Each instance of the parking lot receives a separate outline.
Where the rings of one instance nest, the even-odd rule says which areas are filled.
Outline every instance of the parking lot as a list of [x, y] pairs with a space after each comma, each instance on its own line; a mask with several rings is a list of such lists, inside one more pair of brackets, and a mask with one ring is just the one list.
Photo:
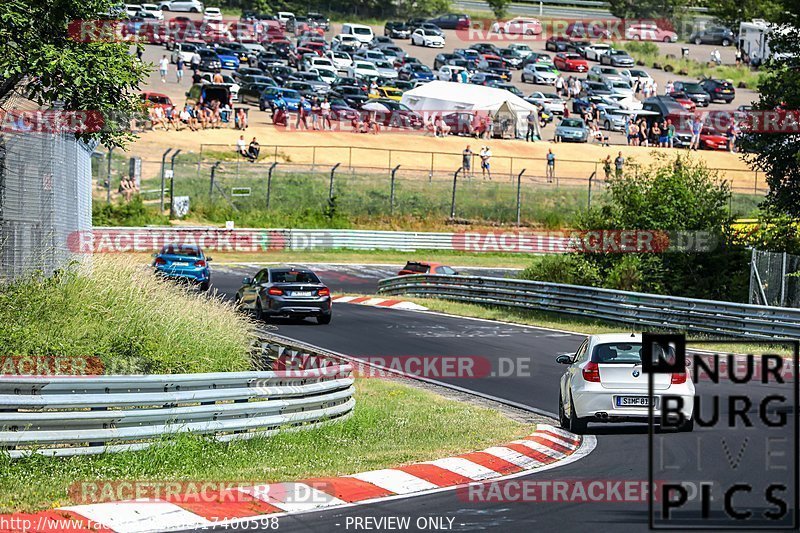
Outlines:
[[[417, 58], [433, 70], [434, 58], [441, 53], [449, 53], [458, 48], [468, 48], [480, 42], [491, 42], [502, 48], [516, 42], [528, 44], [535, 52], [546, 53], [553, 57], [555, 53], [545, 49], [546, 32], [540, 36], [526, 38], [519, 36], [508, 36], [504, 39], [500, 36], [486, 32], [471, 32], [460, 30], [443, 30], [445, 34], [445, 48], [429, 48], [412, 45], [408, 39], [395, 39], [396, 44], [410, 55]], [[735, 51], [733, 47], [718, 47], [711, 45], [698, 45], [679, 42], [675, 43], [656, 43], [665, 55], [671, 54], [680, 58], [683, 48], [688, 48], [688, 58], [703, 62], [708, 60], [712, 51], [716, 49], [720, 51], [723, 64], [733, 64]], [[183, 85], [177, 85], [173, 67], [167, 83], [162, 83], [157, 70], [152, 73], [147, 84], [143, 89], [167, 94], [179, 109], [186, 99], [185, 92], [191, 84], [190, 70], [183, 80]], [[740, 105], [749, 104], [757, 98], [757, 93], [747, 89], [736, 89], [736, 97], [730, 105], [719, 103], [712, 104], [707, 110], [722, 109], [734, 109]], [[523, 83], [521, 79], [521, 70], [512, 70], [512, 83], [527, 96], [535, 91], [554, 92], [552, 86]], [[668, 81], [693, 80], [655, 69], [643, 67], [658, 84], [659, 94], [663, 94], [663, 90]], [[170, 53], [162, 46], [146, 45], [143, 59], [156, 64], [162, 55]], [[270, 123], [269, 114], [253, 109], [250, 118], [251, 123]], [[620, 132], [607, 132], [610, 144], [626, 144], [625, 136]], [[329, 41], [341, 31], [342, 23], [332, 23], [330, 29], [324, 36]], [[555, 121], [542, 130], [542, 138], [548, 140], [553, 138]], [[563, 72], [565, 78], [571, 75], [583, 80], [587, 75], [570, 72]], [[383, 26], [372, 26], [375, 35], [383, 35]], [[200, 19], [201, 15], [189, 14], [191, 18]], [[592, 61], [588, 61], [590, 67], [598, 63]], [[174, 14], [168, 14], [165, 19], [169, 20]]]

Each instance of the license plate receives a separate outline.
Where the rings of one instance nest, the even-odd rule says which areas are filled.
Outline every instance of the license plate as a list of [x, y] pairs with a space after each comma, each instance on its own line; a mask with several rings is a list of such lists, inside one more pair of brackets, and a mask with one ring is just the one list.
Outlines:
[[616, 407], [649, 407], [650, 398], [647, 396], [617, 396], [615, 399]]
[[313, 292], [309, 291], [292, 291], [291, 294], [291, 296], [311, 296]]
[[721, 92], [725, 93], [729, 93], [728, 94], [732, 92], [730, 89], [725, 89]]
[[174, 262], [173, 261], [172, 266], [189, 266], [189, 263], [187, 262]]

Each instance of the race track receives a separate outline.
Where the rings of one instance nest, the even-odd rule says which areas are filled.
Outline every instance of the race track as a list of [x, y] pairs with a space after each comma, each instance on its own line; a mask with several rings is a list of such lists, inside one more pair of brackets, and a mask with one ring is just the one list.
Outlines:
[[[274, 321], [278, 334], [359, 358], [385, 356], [476, 356], [496, 363], [502, 358], [530, 358], [531, 369], [526, 376], [489, 376], [479, 379], [452, 378], [441, 381], [552, 413], [558, 410], [558, 379], [565, 367], [554, 362], [555, 354], [576, 350], [583, 337], [549, 330], [415, 312], [384, 309], [347, 304], [334, 304], [334, 317], [330, 326], [318, 326], [312, 321]], [[648, 507], [646, 497], [626, 499], [638, 501], [538, 501], [489, 503], [461, 500], [453, 490], [439, 493], [281, 518], [279, 530], [321, 532], [357, 530], [388, 530], [384, 528], [355, 528], [347, 517], [413, 517], [407, 531], [432, 530], [415, 526], [417, 516], [454, 517], [452, 531], [571, 531], [584, 530], [643, 531], [648, 529]], [[697, 429], [692, 433], [656, 433], [654, 443], [657, 459], [655, 479], [712, 482], [713, 492], [708, 526], [723, 524], [722, 488], [744, 479], [754, 487], [753, 493], [736, 495], [736, 506], [750, 509], [756, 519], [775, 506], [764, 499], [765, 485], [779, 475], [769, 467], [767, 445], [754, 428], [733, 430], [714, 427]], [[549, 471], [535, 473], [520, 479], [541, 481], [554, 480], [618, 482], [648, 480], [648, 433], [645, 425], [608, 426], [592, 424], [588, 432], [597, 435], [597, 449], [580, 461]], [[239, 285], [244, 270], [228, 269], [215, 272], [215, 288], [230, 297]], [[696, 387], [703, 403], [714, 394], [741, 394], [744, 388], [725, 382], [715, 385], [700, 382]], [[792, 503], [797, 495], [795, 470], [789, 467], [787, 488], [780, 498]], [[355, 281], [340, 282], [320, 270], [320, 275], [334, 291], [351, 290]], [[747, 384], [747, 393], [756, 400], [776, 387]], [[797, 429], [790, 423], [775, 434], [791, 441]], [[356, 284], [366, 288], [370, 282], [363, 280]], [[781, 461], [791, 464], [790, 452]], [[723, 406], [722, 415], [729, 411]]]

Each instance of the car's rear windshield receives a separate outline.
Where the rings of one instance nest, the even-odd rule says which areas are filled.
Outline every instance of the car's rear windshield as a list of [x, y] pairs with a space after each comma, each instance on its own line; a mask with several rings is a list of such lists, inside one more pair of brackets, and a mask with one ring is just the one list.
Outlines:
[[360, 28], [356, 27], [352, 29], [354, 34], [364, 35], [368, 35], [372, 33], [371, 29], [369, 28]]
[[424, 265], [419, 263], [414, 263], [410, 262], [406, 264], [405, 269], [414, 272], [425, 273], [429, 272], [430, 267], [428, 265]]
[[609, 343], [597, 345], [594, 349], [592, 354], [591, 361], [598, 363], [612, 364], [617, 363], [641, 363], [641, 359], [642, 343]]
[[696, 92], [700, 92], [704, 91], [703, 87], [698, 83], [683, 83], [683, 88], [685, 91]]
[[319, 279], [313, 272], [305, 270], [272, 270], [270, 274], [272, 283], [320, 283]]
[[583, 126], [583, 121], [582, 121], [578, 119], [565, 119], [561, 122], [560, 126], [565, 127], [578, 128], [582, 128]]
[[160, 254], [173, 255], [178, 255], [194, 257], [201, 257], [202, 253], [198, 247], [189, 245], [169, 245], [161, 247]]

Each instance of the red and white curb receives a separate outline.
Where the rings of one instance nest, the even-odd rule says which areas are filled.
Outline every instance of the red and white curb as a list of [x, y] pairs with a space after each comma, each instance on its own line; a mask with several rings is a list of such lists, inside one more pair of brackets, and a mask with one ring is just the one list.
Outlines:
[[402, 300], [363, 296], [333, 296], [331, 300], [338, 302], [388, 308], [421, 311], [428, 309], [423, 306], [407, 301]]
[[[122, 533], [140, 533], [206, 527], [267, 519], [336, 507], [344, 507], [456, 489], [476, 482], [497, 481], [563, 466], [587, 455], [594, 449], [597, 440], [592, 436], [579, 436], [548, 425], [539, 424], [533, 434], [507, 444], [443, 459], [338, 477], [313, 478], [291, 483], [279, 483], [231, 488], [200, 496], [191, 494], [175, 495], [169, 500], [138, 500], [71, 506], [32, 515], [0, 515], [0, 523], [11, 524], [14, 518], [26, 517], [29, 532], [100, 531]], [[0, 526], [0, 532], [21, 531]], [[69, 528], [62, 521], [66, 518], [71, 519]]]

